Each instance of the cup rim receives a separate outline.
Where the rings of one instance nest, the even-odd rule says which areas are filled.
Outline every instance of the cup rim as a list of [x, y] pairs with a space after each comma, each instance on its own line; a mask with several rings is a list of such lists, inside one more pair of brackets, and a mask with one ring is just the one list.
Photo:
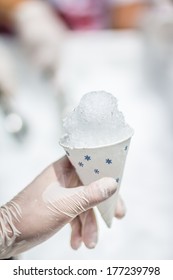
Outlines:
[[117, 145], [126, 141], [130, 139], [131, 139], [134, 134], [134, 129], [130, 127], [130, 131], [129, 136], [122, 138], [122, 139], [109, 144], [97, 146], [88, 147], [84, 147], [72, 146], [66, 145], [62, 143], [60, 142], [62, 141], [59, 141], [60, 147], [61, 145], [64, 149], [75, 150], [91, 150], [103, 148], [110, 147], [116, 145]]

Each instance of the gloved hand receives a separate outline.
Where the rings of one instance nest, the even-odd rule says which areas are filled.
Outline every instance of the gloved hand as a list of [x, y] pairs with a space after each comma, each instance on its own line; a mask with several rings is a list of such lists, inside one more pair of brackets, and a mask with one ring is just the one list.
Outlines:
[[[112, 195], [116, 190], [116, 181], [112, 178], [103, 178], [87, 186], [81, 186], [81, 183], [75, 171], [67, 157], [64, 157], [51, 165], [42, 172], [36, 179], [9, 202], [0, 208], [0, 258], [8, 258], [25, 251], [37, 245], [46, 240], [60, 230], [65, 224], [70, 223], [72, 227], [71, 242], [72, 248], [77, 249], [83, 241], [88, 248], [95, 247], [97, 240], [97, 225], [95, 216], [92, 207], [96, 205]], [[117, 214], [119, 216], [123, 216], [123, 210], [119, 204]]]

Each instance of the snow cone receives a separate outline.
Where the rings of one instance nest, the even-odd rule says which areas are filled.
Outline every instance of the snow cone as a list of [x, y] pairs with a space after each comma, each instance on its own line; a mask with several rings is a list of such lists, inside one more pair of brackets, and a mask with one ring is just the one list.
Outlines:
[[83, 184], [87, 185], [94, 181], [104, 177], [113, 177], [117, 181], [118, 189], [116, 193], [106, 200], [98, 205], [97, 207], [108, 227], [111, 227], [112, 220], [114, 216], [115, 212], [118, 195], [123, 174], [126, 158], [129, 148], [131, 138], [133, 134], [133, 129], [126, 123], [122, 114], [117, 107], [117, 100], [112, 94], [102, 91], [86, 93], [82, 98], [77, 108], [75, 108], [71, 114], [63, 122], [64, 134], [60, 140], [60, 144], [64, 149], [70, 161], [75, 168], [78, 175]]

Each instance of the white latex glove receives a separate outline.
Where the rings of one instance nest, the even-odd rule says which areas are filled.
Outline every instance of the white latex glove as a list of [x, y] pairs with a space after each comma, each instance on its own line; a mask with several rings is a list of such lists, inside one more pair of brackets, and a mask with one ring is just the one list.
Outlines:
[[31, 0], [32, 1], [25, 1], [17, 5], [13, 12], [13, 18], [15, 27], [19, 36], [19, 37], [29, 53], [34, 63], [42, 70], [54, 70], [54, 66], [58, 64], [59, 57], [66, 33], [67, 29], [65, 25], [60, 18], [54, 14], [49, 5], [44, 2], [39, 0], [35, 1]]
[[[81, 183], [75, 171], [67, 157], [66, 156], [54, 163], [44, 170], [36, 179], [9, 202], [0, 208], [0, 258], [8, 258], [25, 251], [35, 246], [48, 239], [62, 228], [65, 224], [70, 223], [72, 227], [71, 244], [72, 248], [77, 249], [83, 241], [88, 248], [94, 248], [97, 242], [97, 236], [98, 232], [96, 220], [92, 207], [103, 201], [112, 195], [116, 190], [116, 181], [112, 178], [104, 178], [92, 183], [88, 186], [80, 186]], [[123, 216], [122, 204], [117, 211], [117, 216]]]

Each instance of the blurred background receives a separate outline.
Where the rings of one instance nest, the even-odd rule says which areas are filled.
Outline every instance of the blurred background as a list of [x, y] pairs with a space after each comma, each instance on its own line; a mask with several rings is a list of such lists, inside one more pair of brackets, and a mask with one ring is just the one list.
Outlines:
[[173, 176], [172, 170], [173, 162], [173, 22], [173, 1], [163, 0], [53, 0], [46, 1], [36, 0], [0, 0], [0, 187], [0, 206], [8, 201], [23, 188], [50, 163], [61, 157], [64, 153], [59, 144], [59, 139], [62, 133], [62, 120], [66, 114], [74, 108], [84, 93], [95, 90], [105, 90], [115, 95], [119, 102], [119, 108], [124, 114], [127, 121], [135, 130], [128, 156], [121, 188], [121, 193], [126, 203], [127, 211], [126, 217], [121, 221], [115, 219], [111, 229], [107, 228], [97, 212], [99, 228], [99, 242], [95, 250], [88, 250], [83, 246], [77, 251], [72, 250], [69, 243], [70, 235], [70, 226], [66, 226], [55, 236], [46, 242], [23, 254], [18, 258], [25, 259], [173, 259], [173, 190], [172, 186]]

